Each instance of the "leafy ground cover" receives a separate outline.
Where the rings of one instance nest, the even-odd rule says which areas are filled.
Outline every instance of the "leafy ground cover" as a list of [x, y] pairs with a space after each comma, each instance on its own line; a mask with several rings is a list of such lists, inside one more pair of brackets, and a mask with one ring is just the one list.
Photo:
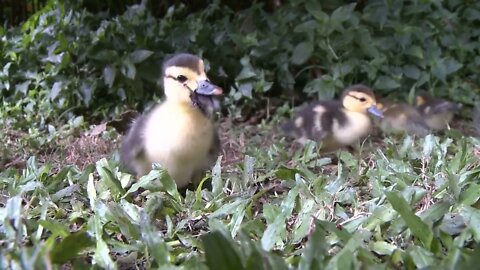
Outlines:
[[[22, 170], [11, 167], [1, 172], [1, 268], [47, 269], [59, 267], [80, 269], [92, 265], [103, 268], [122, 269], [161, 267], [192, 269], [258, 269], [280, 268], [321, 269], [380, 268], [384, 269], [407, 268], [411, 269], [438, 266], [451, 269], [468, 269], [477, 262], [480, 214], [478, 210], [480, 163], [480, 140], [453, 131], [447, 136], [428, 136], [423, 139], [374, 137], [364, 142], [358, 153], [342, 151], [330, 156], [320, 155], [314, 141], [303, 147], [295, 147], [277, 135], [271, 122], [239, 127], [227, 121], [221, 125], [224, 154], [207, 178], [212, 180], [212, 190], [198, 188], [181, 196], [169, 176], [161, 169], [155, 170], [132, 185], [132, 177], [118, 170], [118, 153], [114, 150], [118, 143], [115, 130], [111, 128], [93, 135], [91, 130], [69, 139], [57, 139], [56, 153], [40, 155], [52, 159], [41, 162], [35, 157], [29, 158]], [[141, 195], [131, 196], [140, 188], [147, 189]]]
[[[49, 1], [46, 7], [18, 28], [0, 29], [0, 126], [0, 217], [0, 269], [83, 269], [91, 267], [113, 269], [177, 268], [182, 269], [325, 269], [378, 268], [383, 269], [414, 268], [473, 269], [479, 257], [480, 140], [473, 136], [469, 109], [478, 95], [478, 3], [466, 1], [369, 1], [363, 8], [333, 1], [322, 7], [315, 1], [290, 0], [269, 14], [259, 4], [236, 14], [214, 0], [205, 10], [187, 15], [183, 5], [172, 6], [163, 18], [155, 18], [141, 5], [131, 7], [124, 13], [113, 17], [106, 13], [93, 14], [69, 2]], [[128, 108], [147, 108], [161, 96], [157, 82], [159, 65], [165, 55], [176, 50], [185, 50], [202, 54], [209, 62], [211, 76], [229, 91], [225, 98], [221, 129], [223, 154], [203, 184], [211, 183], [211, 189], [198, 188], [181, 195], [168, 175], [159, 167], [138, 181], [119, 170], [117, 148], [122, 138], [119, 133]], [[300, 148], [278, 134], [276, 127], [291, 111], [290, 104], [321, 97], [331, 97], [346, 85], [360, 81], [373, 86], [379, 95], [409, 100], [421, 88], [464, 104], [464, 111], [451, 131], [423, 138], [370, 136], [356, 152], [340, 151], [332, 155], [321, 155], [314, 141]]]

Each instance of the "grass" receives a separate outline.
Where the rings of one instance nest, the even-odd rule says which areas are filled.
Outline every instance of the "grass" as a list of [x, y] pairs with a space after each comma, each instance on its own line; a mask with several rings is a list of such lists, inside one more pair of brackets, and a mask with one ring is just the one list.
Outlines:
[[[480, 161], [480, 140], [452, 130], [441, 136], [430, 135], [424, 138], [373, 136], [364, 141], [358, 152], [340, 151], [331, 155], [322, 155], [313, 141], [302, 147], [295, 146], [275, 132], [278, 116], [273, 121], [254, 124], [221, 123], [223, 154], [205, 181], [211, 181], [211, 190], [199, 188], [180, 195], [168, 174], [159, 167], [137, 181], [119, 170], [117, 147], [122, 137], [111, 127], [88, 129], [85, 124], [66, 124], [71, 128], [62, 127], [44, 144], [46, 149], [27, 147], [30, 141], [49, 134], [15, 133], [13, 127], [3, 133], [10, 154], [4, 160], [0, 174], [0, 264], [2, 269], [82, 269], [86, 267], [113, 269], [177, 268], [182, 269], [326, 269], [379, 268], [384, 269], [436, 267], [454, 269], [473, 266], [478, 258], [480, 235], [479, 189]], [[136, 197], [140, 187], [146, 191]]]

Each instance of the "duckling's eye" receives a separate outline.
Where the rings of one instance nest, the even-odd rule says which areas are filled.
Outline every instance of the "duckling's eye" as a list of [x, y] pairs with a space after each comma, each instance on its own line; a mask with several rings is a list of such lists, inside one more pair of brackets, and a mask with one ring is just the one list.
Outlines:
[[366, 98], [363, 97], [358, 99], [362, 102], [366, 102]]
[[188, 79], [187, 77], [183, 75], [179, 75], [178, 77], [177, 75], [177, 80], [182, 83], [186, 82]]

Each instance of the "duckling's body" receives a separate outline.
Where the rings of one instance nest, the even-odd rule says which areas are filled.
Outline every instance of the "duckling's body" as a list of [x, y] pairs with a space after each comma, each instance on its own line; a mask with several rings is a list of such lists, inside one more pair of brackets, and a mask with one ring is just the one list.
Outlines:
[[[184, 187], [192, 181], [195, 185], [201, 180], [204, 173], [214, 164], [220, 150], [218, 135], [211, 117], [210, 99], [205, 96], [219, 94], [221, 89], [209, 83], [206, 77], [202, 62], [198, 57], [187, 54], [179, 54], [168, 61], [165, 66], [165, 78], [164, 83], [166, 100], [155, 107], [149, 113], [142, 116], [135, 121], [125, 139], [120, 152], [122, 163], [132, 172], [139, 176], [147, 174], [151, 169], [152, 163], [157, 163], [167, 170], [176, 182], [178, 187]], [[200, 100], [198, 95], [202, 95]]]
[[428, 134], [430, 129], [423, 119], [422, 115], [419, 112], [414, 106], [404, 103], [393, 103], [383, 102], [379, 107], [383, 113], [384, 117], [379, 121], [379, 125], [381, 129], [384, 133], [388, 133], [401, 134], [406, 133], [411, 135], [415, 135], [423, 137]]
[[298, 112], [294, 119], [286, 123], [283, 127], [284, 132], [288, 135], [296, 138], [298, 142], [304, 144], [307, 139], [322, 142], [322, 151], [332, 151], [342, 146], [350, 145], [369, 134], [371, 127], [371, 121], [367, 114], [369, 112], [381, 117], [381, 113], [375, 106], [375, 98], [372, 91], [368, 87], [361, 85], [355, 85], [346, 89], [343, 93], [340, 101], [318, 101], [310, 104]]
[[461, 105], [453, 103], [449, 101], [442, 99], [433, 97], [425, 93], [422, 93], [416, 97], [417, 108], [419, 112], [430, 129], [437, 130], [441, 130], [447, 128], [449, 128], [449, 124], [453, 118], [455, 113], [461, 109]]

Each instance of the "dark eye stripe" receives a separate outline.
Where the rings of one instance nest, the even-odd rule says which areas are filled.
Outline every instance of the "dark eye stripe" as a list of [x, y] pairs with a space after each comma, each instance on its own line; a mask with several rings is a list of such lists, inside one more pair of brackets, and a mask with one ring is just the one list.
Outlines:
[[355, 96], [351, 95], [349, 95], [349, 96], [354, 98], [362, 102], [365, 102], [366, 100], [367, 99], [363, 97], [359, 98]]
[[178, 77], [177, 75], [177, 80], [182, 83], [186, 81], [187, 81], [187, 77], [183, 75], [179, 75]]
[[180, 82], [181, 83], [183, 83], [187, 81], [188, 79], [187, 77], [183, 75], [178, 75], [180, 76], [175, 77], [171, 75], [167, 75], [164, 77], [169, 78], [170, 78]]

